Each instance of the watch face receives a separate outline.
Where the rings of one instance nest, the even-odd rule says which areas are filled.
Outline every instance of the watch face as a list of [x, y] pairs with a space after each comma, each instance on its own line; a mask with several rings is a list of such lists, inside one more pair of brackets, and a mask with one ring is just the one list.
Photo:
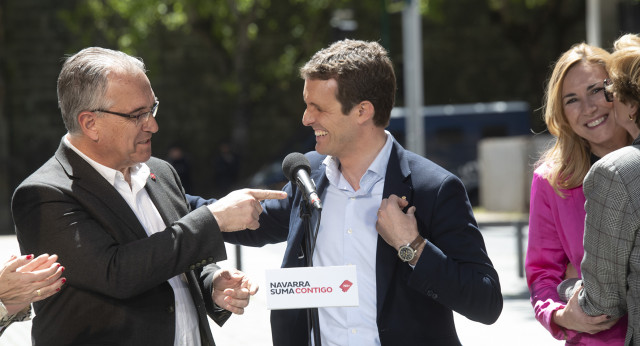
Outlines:
[[414, 258], [415, 254], [415, 250], [410, 247], [411, 246], [404, 245], [400, 247], [398, 251], [398, 255], [401, 260], [405, 262], [409, 262], [410, 261]]

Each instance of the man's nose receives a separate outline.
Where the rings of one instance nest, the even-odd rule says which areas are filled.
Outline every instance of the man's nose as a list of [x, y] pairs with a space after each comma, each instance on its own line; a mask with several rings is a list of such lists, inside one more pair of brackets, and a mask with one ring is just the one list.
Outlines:
[[159, 128], [159, 126], [157, 122], [155, 117], [152, 116], [151, 115], [147, 121], [143, 123], [142, 127], [143, 131], [154, 133], [158, 132]]
[[302, 121], [303, 125], [306, 126], [311, 126], [314, 120], [312, 113], [311, 111], [305, 110], [303, 114]]

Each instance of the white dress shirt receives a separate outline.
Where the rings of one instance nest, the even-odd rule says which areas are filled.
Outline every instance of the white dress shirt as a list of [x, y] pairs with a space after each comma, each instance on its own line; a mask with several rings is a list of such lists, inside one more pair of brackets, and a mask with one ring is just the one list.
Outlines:
[[[102, 165], [91, 159], [72, 145], [65, 134], [64, 142], [87, 162], [115, 188], [131, 208], [149, 236], [153, 234], [164, 230], [166, 226], [160, 214], [144, 188], [150, 172], [149, 167], [143, 162], [130, 168], [131, 186], [125, 181], [124, 176], [121, 172]], [[192, 345], [197, 346], [201, 345], [197, 312], [190, 293], [185, 275], [181, 274], [173, 277], [168, 280], [174, 292], [175, 302], [176, 331], [173, 345]]]
[[377, 315], [376, 294], [376, 255], [378, 236], [376, 228], [377, 214], [382, 198], [386, 170], [392, 147], [392, 135], [385, 131], [387, 135], [386, 143], [360, 180], [360, 189], [356, 192], [341, 173], [339, 159], [329, 156], [323, 162], [326, 167], [326, 175], [330, 184], [324, 193], [322, 216], [313, 259], [314, 266], [356, 265], [358, 285], [359, 307], [318, 308], [322, 346], [331, 346], [380, 345], [379, 335], [376, 320]]

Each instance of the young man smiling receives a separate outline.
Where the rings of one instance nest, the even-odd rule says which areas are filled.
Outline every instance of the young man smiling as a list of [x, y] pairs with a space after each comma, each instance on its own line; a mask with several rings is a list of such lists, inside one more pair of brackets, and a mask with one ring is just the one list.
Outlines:
[[[313, 260], [313, 266], [356, 265], [359, 294], [359, 307], [318, 308], [322, 344], [329, 345], [460, 345], [454, 326], [453, 311], [479, 322], [490, 324], [497, 320], [503, 305], [498, 276], [487, 254], [463, 185], [458, 178], [432, 162], [404, 149], [385, 128], [388, 124], [396, 90], [395, 73], [386, 51], [377, 43], [344, 39], [316, 53], [300, 72], [305, 81], [303, 96], [306, 106], [301, 122], [316, 134], [316, 151], [305, 154], [311, 164], [311, 174], [324, 205]], [[307, 255], [303, 249], [305, 234], [300, 212], [303, 199], [296, 185], [287, 184], [284, 189], [288, 194], [288, 199], [264, 201], [258, 230], [224, 234], [225, 240], [251, 246], [288, 241], [282, 267], [303, 267]], [[280, 346], [307, 345], [310, 337], [305, 310], [272, 310], [271, 319], [273, 344]]]

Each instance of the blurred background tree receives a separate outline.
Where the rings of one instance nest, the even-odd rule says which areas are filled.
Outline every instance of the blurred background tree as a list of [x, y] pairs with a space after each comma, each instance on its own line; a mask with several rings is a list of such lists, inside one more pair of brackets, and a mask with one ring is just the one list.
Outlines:
[[[402, 5], [402, 0], [72, 0], [63, 1], [0, 0], [0, 225], [10, 226], [9, 199], [16, 185], [53, 154], [65, 132], [57, 107], [56, 80], [64, 57], [88, 46], [100, 46], [124, 51], [145, 60], [153, 89], [161, 102], [158, 118], [160, 132], [154, 136], [154, 155], [166, 159], [171, 148], [179, 147], [185, 155], [183, 163], [189, 167], [191, 193], [207, 196], [219, 196], [234, 187], [246, 185], [246, 179], [264, 165], [284, 157], [289, 151], [306, 151], [311, 131], [301, 125], [303, 81], [298, 77], [298, 69], [313, 53], [338, 39], [349, 38], [380, 41], [390, 52], [398, 77], [397, 105], [403, 105], [403, 80], [401, 14], [392, 8]], [[421, 0], [424, 69], [425, 105], [521, 100], [528, 101], [532, 110], [532, 132], [544, 131], [539, 110], [544, 84], [554, 60], [574, 43], [585, 41], [585, 0]], [[621, 32], [638, 32], [638, 0], [606, 0], [603, 9], [603, 46], [608, 47]], [[230, 156], [237, 161], [237, 177], [218, 177], [221, 159]]]

